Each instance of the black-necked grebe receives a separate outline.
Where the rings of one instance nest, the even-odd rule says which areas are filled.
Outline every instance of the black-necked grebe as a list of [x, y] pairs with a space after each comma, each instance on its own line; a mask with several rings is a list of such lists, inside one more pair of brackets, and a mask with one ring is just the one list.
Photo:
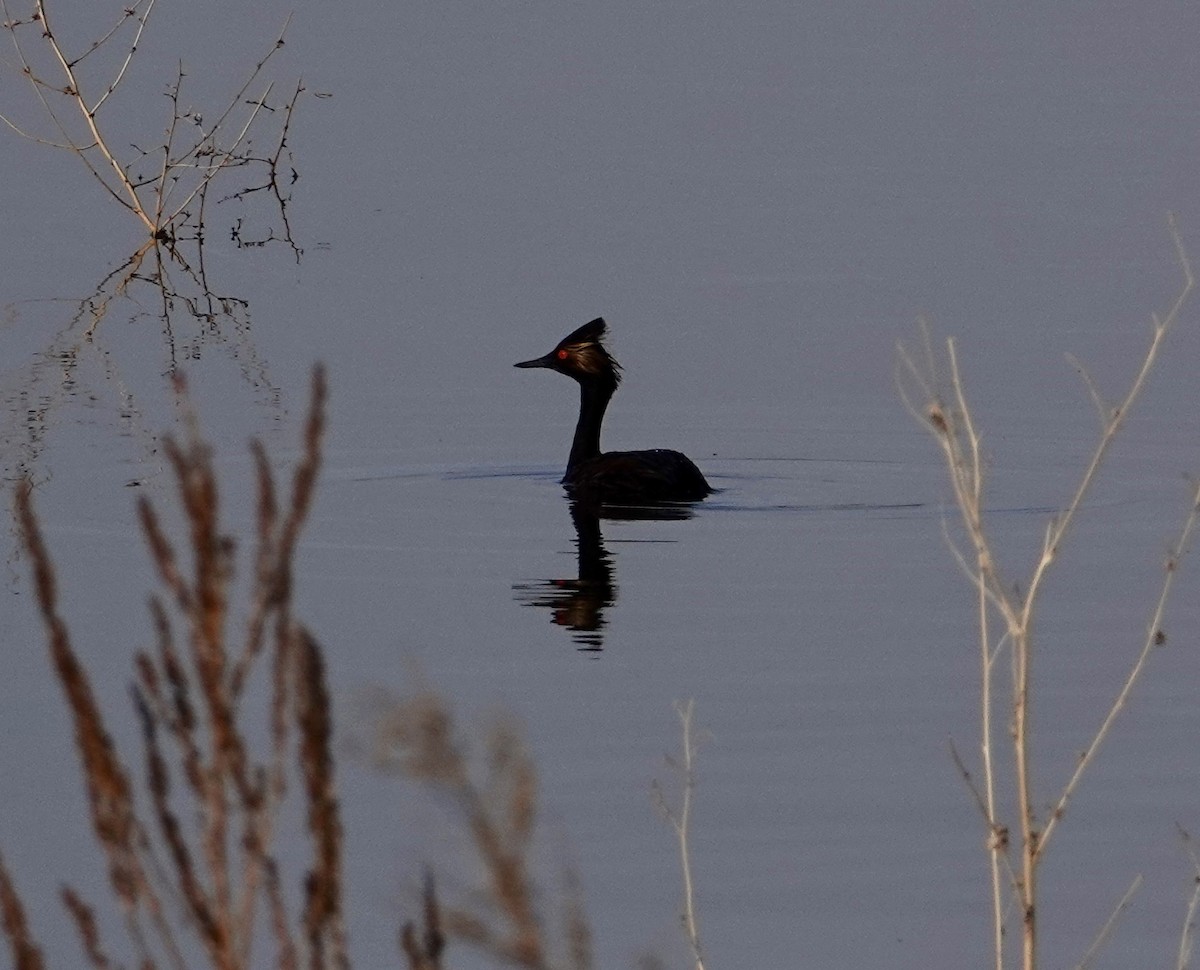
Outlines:
[[547, 356], [514, 364], [520, 368], [548, 368], [570, 377], [579, 382], [581, 393], [580, 413], [566, 470], [562, 483], [573, 498], [585, 501], [626, 505], [663, 502], [689, 502], [701, 500], [713, 491], [695, 464], [680, 452], [666, 449], [600, 453], [600, 431], [606, 408], [620, 381], [620, 366], [600, 342], [607, 329], [603, 318], [597, 318], [569, 334]]

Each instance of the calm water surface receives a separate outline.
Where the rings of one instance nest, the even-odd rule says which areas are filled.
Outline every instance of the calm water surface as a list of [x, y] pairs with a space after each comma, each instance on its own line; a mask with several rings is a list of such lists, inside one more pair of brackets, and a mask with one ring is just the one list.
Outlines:
[[[312, 93], [296, 119], [298, 267], [283, 251], [235, 252], [214, 232], [208, 271], [251, 306], [244, 328], [163, 335], [152, 296], [115, 303], [91, 342], [69, 325], [78, 303], [140, 240], [67, 157], [5, 137], [0, 201], [7, 223], [0, 362], [4, 475], [28, 469], [60, 572], [65, 610], [120, 739], [135, 738], [126, 700], [130, 655], [151, 637], [139, 611], [151, 578], [134, 531], [133, 498], [171, 496], [157, 438], [178, 420], [166, 379], [173, 347], [220, 456], [224, 500], [235, 531], [250, 533], [250, 435], [262, 436], [280, 461], [294, 457], [311, 363], [326, 361], [333, 390], [325, 476], [300, 557], [299, 609], [325, 645], [345, 746], [366, 730], [362, 698], [424, 680], [444, 690], [470, 724], [501, 708], [522, 718], [540, 769], [544, 824], [538, 857], [550, 888], [564, 859], [581, 870], [601, 967], [629, 966], [647, 949], [686, 966], [676, 921], [681, 894], [670, 830], [651, 808], [650, 785], [679, 741], [672, 703], [693, 697], [704, 730], [693, 848], [709, 967], [982, 966], [988, 943], [982, 825], [948, 758], [947, 738], [972, 751], [977, 699], [971, 596], [941, 538], [948, 499], [935, 448], [896, 400], [893, 349], [922, 313], [956, 336], [992, 471], [990, 518], [1014, 582], [1026, 577], [1049, 511], [1066, 501], [1096, 428], [1085, 390], [1061, 355], [1073, 351], [1114, 396], [1144, 343], [1150, 312], [1166, 309], [1180, 286], [1164, 216], [1172, 208], [1199, 258], [1197, 11], [1159, 3], [1013, 13], [935, 2], [904, 5], [467, 6], [418, 10], [377, 3], [335, 16], [319, 3], [298, 5], [281, 71], [303, 74]], [[1137, 647], [1200, 453], [1194, 367], [1200, 348], [1200, 305], [1187, 315], [1050, 585], [1039, 631], [1038, 804], [1050, 803]], [[1160, 652], [1062, 830], [1044, 872], [1047, 965], [1074, 964], [1137, 872], [1146, 883], [1099, 967], [1165, 963], [1177, 944], [1191, 877], [1173, 825], [1200, 828], [1196, 570], [1185, 568], [1169, 619], [1170, 649]], [[77, 959], [56, 910], [60, 879], [97, 880], [66, 723], [10, 528], [0, 622], [7, 672], [0, 684], [0, 845], [60, 966]], [[626, 378], [607, 416], [607, 448], [676, 447], [693, 457], [720, 492], [682, 519], [575, 520], [558, 484], [575, 418], [576, 390], [566, 381], [511, 369], [598, 313], [608, 318]], [[360, 966], [396, 966], [395, 929], [422, 863], [433, 858], [463, 887], [472, 875], [441, 809], [348, 756], [342, 764], [353, 943]], [[166, 9], [131, 96], [155, 112], [175, 57], [195, 66], [199, 96], [257, 53], [290, 9], [270, 2], [245, 23]]]

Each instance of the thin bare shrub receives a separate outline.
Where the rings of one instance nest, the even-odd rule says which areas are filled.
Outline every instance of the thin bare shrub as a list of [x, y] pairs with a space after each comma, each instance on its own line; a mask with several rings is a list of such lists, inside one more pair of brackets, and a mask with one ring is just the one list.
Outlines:
[[409, 920], [401, 930], [401, 946], [411, 970], [440, 969], [443, 947], [449, 942], [463, 942], [502, 963], [531, 970], [591, 970], [591, 934], [582, 907], [578, 881], [572, 869], [566, 872], [560, 912], [555, 919], [559, 927], [557, 948], [542, 911], [529, 857], [537, 812], [536, 771], [521, 735], [510, 719], [497, 718], [486, 735], [483, 771], [475, 771], [469, 743], [459, 736], [452, 713], [443, 698], [427, 689], [405, 699], [387, 699], [381, 706], [374, 736], [373, 761], [378, 768], [422, 783], [449, 797], [482, 872], [482, 887], [466, 902], [449, 906], [437, 900], [432, 875], [426, 876], [421, 927]]
[[[111, 958], [94, 902], [70, 885], [62, 890], [66, 913], [78, 934], [86, 965], [97, 968], [133, 963], [142, 968], [193, 966], [197, 951], [212, 968], [348, 966], [342, 904], [342, 831], [334, 782], [331, 712], [320, 647], [293, 614], [292, 559], [314, 492], [324, 425], [325, 381], [317, 370], [304, 436], [304, 450], [283, 505], [264, 448], [252, 445], [257, 475], [257, 524], [248, 606], [240, 623], [233, 617], [235, 542], [221, 527], [213, 455], [190, 415], [183, 440], [166, 439], [165, 452], [174, 471], [188, 534], [182, 543], [172, 541], [149, 500], [139, 503], [140, 522], [162, 589], [149, 599], [155, 646], [137, 653], [132, 694], [143, 741], [140, 786], [131, 760], [117, 748], [59, 607], [54, 569], [40, 531], [27, 481], [16, 489], [16, 513], [53, 664], [73, 725], [93, 833], [107, 866], [109, 892], [123, 919], [125, 957]], [[309, 855], [298, 892], [292, 895], [275, 849], [286, 795], [297, 777]], [[41, 967], [42, 959], [9, 872], [0, 863], [0, 913], [13, 962], [20, 968]]]
[[[299, 259], [288, 210], [297, 176], [288, 146], [292, 120], [304, 87], [299, 80], [280, 97], [267, 75], [269, 63], [283, 46], [287, 24], [225, 102], [209, 112], [187, 104], [186, 73], [182, 63], [164, 89], [170, 111], [164, 125], [130, 134], [129, 120], [139, 109], [121, 104], [156, 7], [156, 0], [136, 0], [131, 4], [109, 4], [110, 23], [87, 39], [79, 39], [84, 12], [50, 0], [0, 0], [15, 70], [27, 81], [40, 122], [18, 120], [15, 84], [6, 88], [0, 120], [13, 132], [36, 143], [74, 154], [102, 193], [130, 214], [143, 228], [147, 237], [127, 260], [106, 276], [82, 306], [90, 316], [89, 334], [115, 298], [128, 295], [138, 283], [152, 283], [161, 294], [161, 314], [166, 321], [177, 308], [210, 322], [244, 309], [243, 301], [220, 293], [209, 279], [203, 250], [214, 205], [237, 204], [240, 214], [230, 217], [230, 239], [240, 248], [282, 243]], [[252, 232], [243, 226], [247, 202], [264, 199], [277, 226]], [[87, 18], [98, 16], [96, 5], [88, 5]]]
[[[954, 340], [949, 339], [940, 358], [926, 330], [918, 353], [900, 346], [898, 376], [901, 395], [912, 413], [933, 436], [943, 454], [967, 547], [955, 541], [947, 528], [947, 540], [956, 559], [975, 589], [980, 659], [980, 728], [978, 772], [972, 772], [955, 746], [951, 753], [986, 825], [992, 901], [991, 934], [995, 970], [1007, 966], [1006, 941], [1014, 935], [1020, 942], [1020, 966], [1030, 970], [1037, 966], [1039, 933], [1038, 875], [1046, 853], [1076, 791], [1127, 702], [1155, 648], [1167, 640], [1162, 626], [1167, 603], [1200, 512], [1200, 488], [1194, 486], [1189, 506], [1164, 565], [1159, 593], [1150, 608], [1145, 636], [1132, 652], [1128, 671], [1072, 770], [1053, 787], [1057, 792], [1046, 811], [1035, 798], [1034, 766], [1039, 750], [1039, 734], [1032, 726], [1033, 661], [1041, 645], [1033, 637], [1043, 590], [1114, 442], [1159, 358], [1165, 341], [1179, 322], [1196, 281], [1174, 218], [1168, 223], [1184, 282], [1165, 316], [1153, 316], [1148, 345], [1125, 392], [1115, 401], [1106, 400], [1085, 370], [1077, 364], [1099, 418], [1098, 439], [1073, 493], [1062, 510], [1047, 522], [1040, 551], [1022, 581], [1013, 583], [997, 559], [995, 538], [985, 512], [986, 465], [982, 437], [968, 404]], [[1088, 966], [1136, 889], [1136, 879], [1079, 965]], [[994, 740], [1006, 730], [1011, 740], [1011, 776], [1000, 771]]]
[[[283, 45], [287, 24], [226, 104], [206, 120], [205, 113], [186, 106], [182, 96], [186, 72], [181, 65], [165, 92], [172, 111], [161, 143], [146, 149], [118, 145], [110, 120], [120, 89], [126, 83], [157, 0], [140, 0], [128, 5], [111, 5], [113, 24], [89, 42], [70, 44], [59, 27], [60, 6], [50, 0], [1, 0], [5, 30], [9, 33], [19, 70], [29, 84], [53, 133], [43, 134], [20, 125], [7, 110], [0, 118], [13, 132], [38, 143], [75, 154], [105, 194], [135, 217], [150, 235], [165, 241], [179, 235], [181, 225], [202, 226], [202, 209], [212, 182], [233, 169], [261, 168], [261, 180], [231, 189], [230, 197], [242, 199], [259, 192], [273, 197], [283, 218], [284, 240], [291, 241], [286, 214], [287, 197], [283, 174], [289, 128], [298, 97], [304, 90], [301, 82], [279, 103], [271, 101], [275, 83], [262, 78], [269, 61]], [[254, 148], [254, 136], [268, 119], [277, 123], [271, 132], [273, 147], [264, 151]]]

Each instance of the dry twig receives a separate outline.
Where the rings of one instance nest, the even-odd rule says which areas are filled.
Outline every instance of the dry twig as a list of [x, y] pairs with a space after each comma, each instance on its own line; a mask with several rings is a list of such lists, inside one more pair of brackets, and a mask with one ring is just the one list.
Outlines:
[[690, 833], [692, 798], [696, 782], [694, 762], [698, 744], [692, 729], [694, 699], [674, 705], [682, 728], [682, 762], [667, 757], [667, 764], [678, 776], [681, 793], [678, 811], [668, 804], [661, 785], [656, 780], [653, 784], [652, 793], [656, 806], [675, 831], [682, 872], [684, 899], [681, 921], [685, 935], [693, 954], [696, 970], [705, 970], [696, 911], [694, 885], [691, 866]]

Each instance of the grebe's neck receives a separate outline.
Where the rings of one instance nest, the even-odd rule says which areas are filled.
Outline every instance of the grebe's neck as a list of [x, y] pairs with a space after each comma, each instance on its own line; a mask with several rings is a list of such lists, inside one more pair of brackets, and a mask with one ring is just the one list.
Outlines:
[[580, 383], [580, 411], [567, 466], [567, 474], [581, 463], [600, 455], [600, 435], [602, 423], [606, 409], [617, 385], [606, 381], [587, 381]]

